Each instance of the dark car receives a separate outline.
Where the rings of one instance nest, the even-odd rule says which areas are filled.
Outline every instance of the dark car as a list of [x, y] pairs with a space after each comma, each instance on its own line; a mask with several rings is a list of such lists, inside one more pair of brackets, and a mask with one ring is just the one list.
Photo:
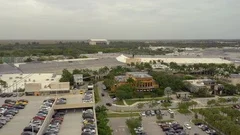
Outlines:
[[10, 97], [14, 94], [11, 93], [7, 93], [6, 97]]
[[105, 96], [105, 94], [103, 93], [101, 93], [101, 96]]
[[110, 103], [106, 103], [107, 106], [112, 106], [112, 104]]
[[0, 123], [0, 128], [4, 127], [2, 126], [4, 125]]
[[25, 107], [25, 106], [18, 104], [20, 105], [14, 105], [13, 108], [20, 109], [24, 109]]
[[38, 131], [39, 129], [35, 127], [32, 127], [28, 126], [30, 127], [26, 127], [22, 130], [25, 132], [32, 132], [32, 131], [36, 133], [38, 133]]
[[199, 122], [194, 124], [197, 125], [195, 126], [201, 125], [203, 124]]
[[6, 103], [16, 103], [16, 101], [11, 99], [7, 99], [3, 102]]
[[2, 98], [3, 96], [3, 98], [7, 96], [7, 94], [6, 93], [2, 93], [1, 96]]
[[9, 114], [13, 116], [17, 115], [16, 114], [15, 112], [11, 111], [6, 111], [6, 113], [5, 111], [3, 115], [5, 116]]
[[155, 114], [157, 115], [161, 114], [160, 108], [159, 110], [154, 110]]

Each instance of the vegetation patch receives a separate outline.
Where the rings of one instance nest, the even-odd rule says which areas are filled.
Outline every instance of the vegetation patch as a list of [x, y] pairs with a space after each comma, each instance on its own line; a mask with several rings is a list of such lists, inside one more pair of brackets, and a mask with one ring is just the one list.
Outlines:
[[131, 118], [127, 120], [126, 119], [126, 123], [131, 134], [132, 135], [136, 135], [136, 133], [134, 129], [135, 128], [137, 128], [141, 126], [141, 120], [142, 122], [141, 117], [138, 118]]
[[95, 103], [98, 103], [101, 99], [99, 95], [98, 87], [97, 89], [95, 86], [94, 91]]
[[112, 135], [112, 131], [108, 123], [109, 121], [109, 119], [107, 117], [107, 108], [104, 106], [97, 106], [95, 109], [96, 113], [97, 123], [98, 131], [98, 135]]
[[108, 113], [108, 117], [134, 117], [139, 116], [139, 113], [133, 112], [131, 113]]
[[116, 104], [119, 105], [124, 105], [124, 104], [123, 100], [117, 100], [113, 102]]

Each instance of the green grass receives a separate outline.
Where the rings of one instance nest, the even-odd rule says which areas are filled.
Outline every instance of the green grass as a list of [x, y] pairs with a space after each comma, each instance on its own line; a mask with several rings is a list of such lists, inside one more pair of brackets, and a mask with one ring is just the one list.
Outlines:
[[191, 112], [187, 109], [181, 109], [177, 111], [180, 113], [183, 114], [190, 114]]
[[124, 105], [123, 100], [118, 100], [113, 102], [116, 104], [119, 105]]
[[97, 103], [101, 100], [99, 94], [98, 88], [94, 88], [94, 91], [95, 103]]
[[192, 122], [192, 123], [196, 124], [194, 123], [205, 123], [203, 120], [199, 119], [193, 119]]
[[148, 99], [144, 98], [140, 98], [142, 99], [137, 98], [133, 99], [127, 99], [125, 100], [128, 105], [131, 105], [137, 102], [145, 101], [149, 101], [156, 100], [154, 101], [160, 100], [164, 100], [167, 98], [163, 97], [157, 97], [155, 98], [146, 98]]
[[135, 112], [131, 113], [110, 113], [106, 114], [109, 115], [107, 116], [111, 118], [112, 117], [131, 117], [140, 116], [140, 114]]

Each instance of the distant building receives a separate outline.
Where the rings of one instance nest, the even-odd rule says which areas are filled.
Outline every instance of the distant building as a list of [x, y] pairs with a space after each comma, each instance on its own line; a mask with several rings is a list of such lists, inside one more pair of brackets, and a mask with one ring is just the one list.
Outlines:
[[193, 80], [186, 80], [187, 83], [188, 81], [190, 85], [189, 88], [190, 92], [198, 92], [199, 89], [203, 89], [204, 88], [209, 89], [209, 94], [214, 94], [218, 95], [222, 94], [223, 86], [224, 85], [218, 84], [217, 84], [215, 80], [209, 79], [197, 79]]
[[171, 69], [167, 66], [159, 63], [155, 64], [151, 64], [151, 67], [154, 69]]
[[100, 45], [105, 44], [103, 45], [108, 45], [111, 43], [106, 39], [89, 39], [88, 42], [89, 45]]
[[75, 74], [73, 75], [74, 79], [74, 84], [75, 86], [79, 86], [84, 84], [83, 79], [83, 75], [81, 74]]
[[146, 73], [148, 72], [127, 72], [125, 76], [115, 76], [115, 79], [116, 83], [112, 90], [114, 90], [119, 86], [123, 85], [124, 84], [128, 84], [127, 80], [130, 78], [132, 78], [134, 81], [133, 85], [137, 90], [138, 91], [146, 92], [148, 91], [152, 91], [160, 86], [158, 86], [158, 85], [153, 78], [153, 77], [148, 74]]

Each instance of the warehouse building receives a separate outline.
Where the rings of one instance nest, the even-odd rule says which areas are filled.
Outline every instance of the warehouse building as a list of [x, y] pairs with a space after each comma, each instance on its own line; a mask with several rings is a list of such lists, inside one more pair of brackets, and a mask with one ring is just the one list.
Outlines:
[[88, 42], [89, 45], [108, 45], [111, 43], [106, 39], [89, 39]]

